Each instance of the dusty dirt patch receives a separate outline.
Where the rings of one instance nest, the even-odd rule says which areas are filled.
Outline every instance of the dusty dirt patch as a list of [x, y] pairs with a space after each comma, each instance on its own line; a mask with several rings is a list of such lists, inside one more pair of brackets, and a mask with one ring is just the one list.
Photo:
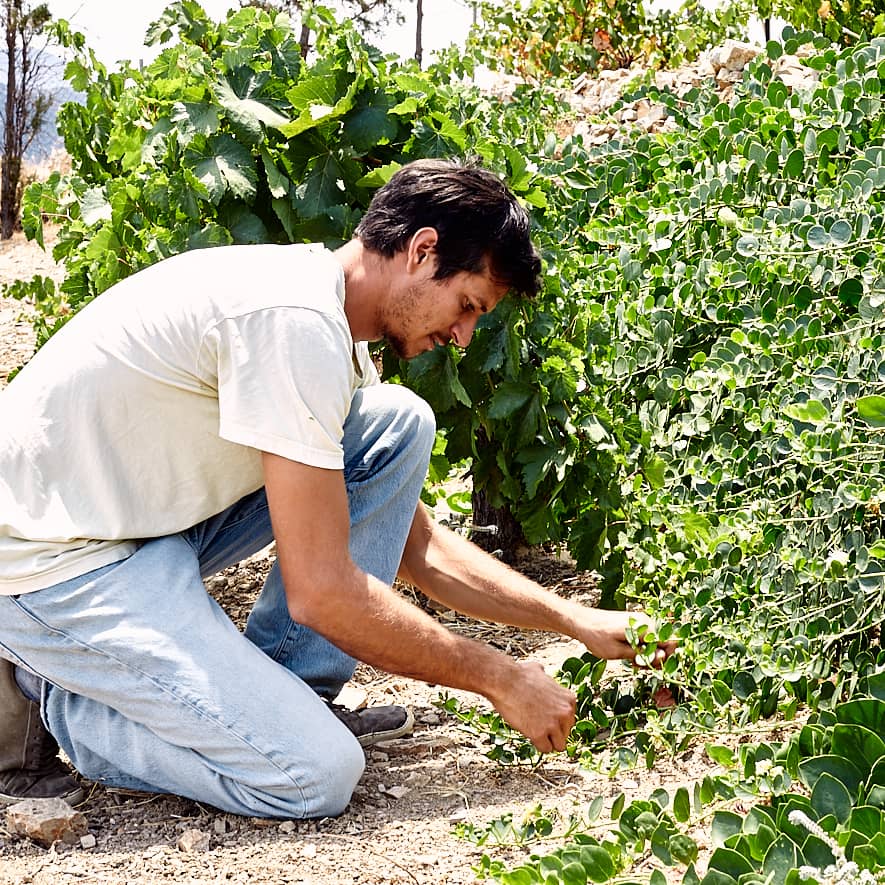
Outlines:
[[[485, 758], [480, 740], [462, 730], [434, 706], [439, 688], [359, 667], [353, 687], [371, 703], [403, 702], [414, 707], [417, 723], [415, 735], [368, 751], [366, 773], [347, 812], [339, 818], [307, 822], [271, 821], [238, 817], [177, 797], [112, 792], [95, 785], [80, 808], [97, 843], [90, 849], [57, 846], [47, 851], [10, 835], [0, 823], [0, 885], [80, 882], [107, 885], [162, 882], [322, 883], [329, 885], [344, 883], [471, 883], [482, 850], [454, 835], [455, 822], [468, 821], [480, 826], [510, 811], [516, 818], [538, 803], [565, 816], [582, 813], [596, 795], [647, 797], [654, 787], [674, 788], [708, 771], [710, 765], [696, 751], [661, 763], [667, 771], [631, 772], [615, 780], [582, 770], [562, 755], [548, 756], [539, 768], [500, 768]], [[488, 641], [516, 656], [533, 655], [552, 668], [583, 648], [546, 635], [489, 627], [444, 612], [435, 614], [452, 629]], [[208, 580], [207, 588], [241, 626], [273, 558], [269, 550]], [[0, 387], [8, 371], [26, 360], [34, 343], [21, 303], [0, 299]], [[554, 591], [592, 600], [592, 580], [559, 560], [536, 552], [522, 561], [521, 568]], [[19, 236], [0, 245], [0, 283], [31, 276], [34, 272], [61, 274], [48, 255]], [[193, 828], [209, 835], [209, 850], [187, 854], [176, 847], [180, 835]], [[484, 849], [516, 863], [525, 856], [525, 849]]]

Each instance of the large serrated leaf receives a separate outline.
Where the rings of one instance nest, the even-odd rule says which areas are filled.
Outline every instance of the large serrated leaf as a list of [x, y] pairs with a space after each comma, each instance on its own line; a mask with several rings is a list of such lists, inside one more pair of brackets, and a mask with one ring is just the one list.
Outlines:
[[338, 160], [333, 154], [329, 153], [316, 160], [307, 176], [296, 189], [296, 205], [304, 218], [312, 218], [328, 212], [330, 208], [340, 203], [343, 197], [339, 184], [343, 176], [343, 170]]
[[274, 108], [253, 97], [252, 89], [260, 91], [260, 84], [249, 81], [245, 94], [238, 94], [228, 79], [222, 77], [214, 84], [214, 92], [217, 102], [225, 111], [233, 123], [243, 127], [256, 137], [260, 138], [262, 124], [279, 129], [290, 123], [290, 119]]
[[497, 387], [490, 402], [488, 413], [490, 418], [497, 420], [504, 420], [512, 416], [524, 406], [534, 394], [534, 388], [519, 382], [504, 382]]
[[367, 152], [379, 144], [386, 144], [395, 139], [399, 130], [399, 124], [390, 117], [390, 100], [387, 95], [379, 93], [372, 97], [371, 102], [356, 109], [347, 116], [344, 125], [344, 133], [358, 153]]
[[228, 190], [235, 197], [251, 203], [257, 192], [257, 171], [253, 156], [246, 148], [228, 134], [212, 136], [207, 143], [207, 155], [193, 164], [194, 173], [200, 182], [206, 187], [213, 202], [217, 204]]

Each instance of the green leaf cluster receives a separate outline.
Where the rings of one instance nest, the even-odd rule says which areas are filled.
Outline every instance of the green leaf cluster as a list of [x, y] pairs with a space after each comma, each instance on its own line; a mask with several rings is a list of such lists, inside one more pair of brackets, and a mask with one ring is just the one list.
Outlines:
[[[885, 866], [885, 741], [880, 737], [885, 721], [885, 683], [881, 669], [866, 678], [853, 699], [813, 718], [784, 743], [742, 745], [738, 753], [717, 745], [707, 747], [712, 760], [727, 769], [687, 786], [679, 786], [671, 796], [665, 789], [655, 789], [649, 797], [627, 803], [622, 792], [610, 804], [608, 822], [602, 814], [606, 801], [596, 796], [584, 813], [570, 816], [562, 832], [556, 833], [557, 816], [535, 807], [517, 825], [510, 814], [485, 826], [460, 826], [458, 834], [480, 845], [540, 844], [555, 838], [560, 846], [512, 868], [485, 855], [479, 872], [507, 885], [564, 885], [572, 882], [647, 881], [633, 870], [651, 858], [655, 868], [647, 880], [650, 885], [672, 881], [661, 867], [684, 868], [683, 885], [745, 885], [762, 882], [796, 885], [801, 881], [881, 881]], [[698, 838], [711, 849], [702, 876], [694, 868], [699, 854]], [[858, 875], [864, 869], [870, 876], [865, 880]]]

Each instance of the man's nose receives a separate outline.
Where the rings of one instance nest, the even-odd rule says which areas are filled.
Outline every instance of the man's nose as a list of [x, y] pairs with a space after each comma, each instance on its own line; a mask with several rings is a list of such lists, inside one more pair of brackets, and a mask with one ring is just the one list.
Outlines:
[[471, 316], [460, 319], [451, 327], [450, 331], [451, 339], [458, 347], [465, 348], [469, 345], [479, 317], [472, 315]]

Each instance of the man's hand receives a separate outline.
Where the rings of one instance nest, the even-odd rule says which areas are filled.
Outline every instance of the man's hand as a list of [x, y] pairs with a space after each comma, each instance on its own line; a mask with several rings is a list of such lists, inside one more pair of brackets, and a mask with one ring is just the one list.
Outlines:
[[565, 750], [567, 738], [575, 722], [576, 696], [571, 690], [565, 688], [547, 674], [539, 663], [528, 661], [515, 663], [515, 671], [505, 690], [497, 694], [491, 690], [487, 695], [497, 711], [507, 723], [527, 737], [540, 752]]
[[586, 613], [582, 620], [581, 629], [574, 635], [597, 657], [608, 659], [631, 659], [638, 665], [660, 668], [665, 660], [676, 649], [676, 642], [672, 641], [659, 643], [651, 661], [645, 659], [643, 650], [632, 645], [627, 636], [628, 629], [632, 627], [641, 639], [643, 633], [652, 626], [652, 620], [644, 612], [627, 612], [598, 609], [586, 609]]

